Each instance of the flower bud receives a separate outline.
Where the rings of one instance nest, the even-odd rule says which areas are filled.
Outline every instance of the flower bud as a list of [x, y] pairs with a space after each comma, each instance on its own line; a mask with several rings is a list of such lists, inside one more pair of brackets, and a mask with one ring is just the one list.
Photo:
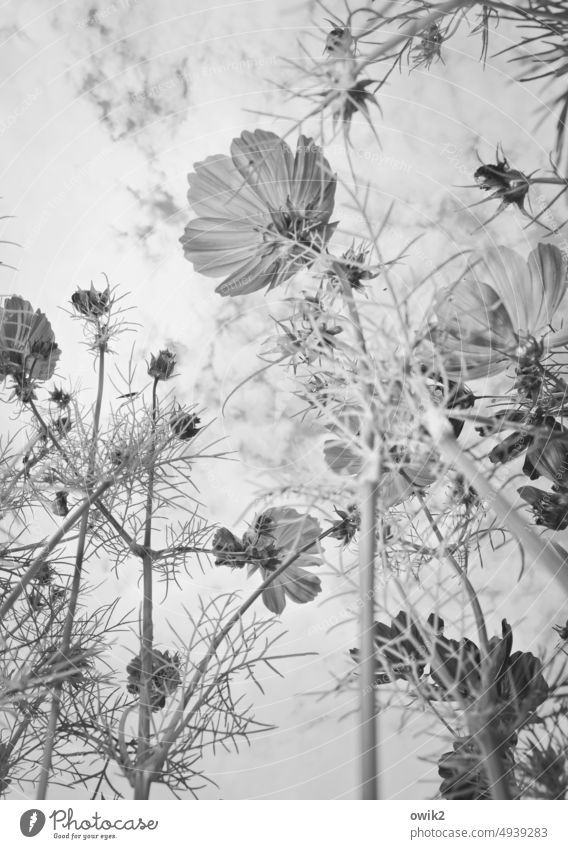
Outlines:
[[167, 380], [172, 377], [176, 362], [176, 355], [165, 348], [156, 356], [152, 354], [150, 364], [148, 368], [148, 374], [156, 380]]
[[102, 316], [108, 313], [110, 308], [110, 293], [108, 288], [100, 292], [95, 289], [92, 283], [90, 289], [79, 289], [71, 296], [71, 302], [74, 308], [82, 315], [89, 318], [94, 318]]
[[69, 509], [67, 501], [68, 496], [68, 492], [64, 490], [56, 492], [55, 496], [52, 502], [52, 512], [56, 515], [65, 517], [69, 513]]
[[186, 412], [180, 410], [173, 413], [170, 419], [170, 427], [175, 436], [182, 440], [189, 440], [196, 436], [200, 429], [199, 425], [201, 420], [196, 414]]

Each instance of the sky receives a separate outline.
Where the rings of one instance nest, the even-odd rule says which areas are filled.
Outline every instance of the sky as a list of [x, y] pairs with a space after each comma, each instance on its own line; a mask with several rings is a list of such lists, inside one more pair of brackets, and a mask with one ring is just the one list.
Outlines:
[[[209, 4], [200, 0], [119, 0], [51, 2], [44, 0], [13, 0], [2, 5], [2, 111], [0, 119], [0, 215], [13, 216], [3, 222], [1, 236], [22, 246], [3, 246], [2, 258], [17, 269], [0, 269], [0, 294], [20, 293], [49, 316], [63, 353], [58, 372], [88, 396], [96, 384], [91, 361], [83, 348], [80, 328], [63, 310], [76, 286], [104, 285], [104, 274], [126, 294], [138, 332], [117, 347], [116, 361], [123, 370], [131, 354], [141, 373], [151, 352], [170, 345], [178, 354], [177, 399], [205, 407], [236, 459], [196, 469], [196, 480], [212, 521], [242, 530], [255, 511], [251, 504], [262, 488], [299, 475], [319, 460], [320, 439], [288, 415], [291, 407], [280, 382], [269, 376], [247, 384], [220, 412], [224, 398], [258, 366], [258, 343], [272, 334], [270, 314], [279, 313], [278, 293], [220, 300], [212, 281], [200, 276], [184, 258], [179, 239], [190, 214], [186, 198], [188, 171], [208, 154], [227, 152], [232, 138], [245, 129], [288, 130], [291, 121], [269, 116], [299, 117], [309, 110], [306, 102], [288, 101], [281, 87], [296, 78], [290, 64], [302, 58], [299, 41], [318, 56], [326, 13], [312, 3], [271, 0]], [[394, 270], [394, 279], [404, 292], [450, 253], [503, 241], [526, 254], [539, 235], [510, 210], [484, 231], [475, 229], [496, 207], [466, 208], [480, 198], [468, 186], [479, 160], [492, 161], [499, 142], [512, 164], [526, 171], [546, 167], [553, 119], [540, 114], [542, 88], [518, 85], [506, 57], [490, 58], [485, 68], [479, 63], [480, 39], [462, 35], [444, 50], [444, 63], [395, 74], [381, 96], [377, 125], [382, 147], [378, 153], [364, 124], [353, 125], [353, 158], [370, 184], [370, 215], [379, 222], [394, 201], [393, 223], [385, 237], [386, 254], [395, 256], [411, 238], [422, 237], [403, 267]], [[239, 754], [207, 755], [205, 770], [219, 785], [205, 790], [206, 798], [347, 799], [357, 797], [356, 720], [353, 693], [316, 698], [350, 667], [347, 652], [357, 638], [353, 622], [340, 624], [346, 617], [345, 587], [337, 576], [327, 575], [320, 603], [301, 607], [289, 605], [284, 618], [286, 650], [319, 654], [290, 662], [284, 679], [263, 675], [264, 695], [256, 693], [258, 718], [278, 725]], [[435, 793], [436, 773], [425, 758], [439, 749], [417, 712], [405, 717], [409, 727], [401, 734], [402, 715], [387, 711], [380, 717], [384, 793], [390, 798], [414, 798]], [[511, 590], [510, 570], [514, 554], [500, 552], [501, 582], [475, 573], [496, 634], [504, 613], [519, 626], [524, 649], [537, 649], [539, 631], [554, 618], [554, 600], [531, 572]], [[242, 587], [242, 577], [215, 570], [203, 574], [197, 570], [182, 585], [181, 597], [161, 601], [159, 635], [167, 642], [169, 621], [183, 629], [182, 603], [193, 603], [197, 594]], [[116, 579], [102, 562], [100, 600], [120, 597], [125, 607], [138, 605], [136, 561]], [[339, 240], [346, 245], [360, 226], [344, 189], [338, 191]], [[342, 142], [330, 142], [326, 152], [341, 180], [349, 175]], [[492, 54], [511, 44], [505, 25], [495, 37]], [[440, 568], [440, 583], [451, 595], [453, 579]], [[410, 588], [414, 598], [428, 597], [428, 591], [418, 584]], [[318, 124], [308, 122], [303, 131], [318, 132]], [[531, 627], [523, 631], [523, 620], [531, 614]], [[5, 428], [13, 426], [2, 411]]]

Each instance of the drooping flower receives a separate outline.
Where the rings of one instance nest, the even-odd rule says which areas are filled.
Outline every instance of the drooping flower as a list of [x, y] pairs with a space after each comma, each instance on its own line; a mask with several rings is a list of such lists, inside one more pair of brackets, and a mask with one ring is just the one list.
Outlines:
[[286, 142], [270, 131], [257, 130], [253, 132], [244, 131], [231, 145], [231, 156], [217, 155], [195, 164], [195, 171], [189, 175], [188, 201], [199, 217], [189, 222], [181, 239], [185, 255], [198, 272], [213, 278], [225, 277], [216, 290], [224, 297], [251, 293], [266, 287], [270, 290], [290, 278], [303, 267], [310, 266], [325, 246], [337, 226], [329, 223], [334, 204], [336, 181], [328, 162], [312, 139], [300, 135], [295, 156]]
[[568, 492], [562, 490], [548, 492], [532, 486], [522, 486], [517, 491], [522, 499], [528, 503], [532, 508], [536, 523], [552, 530], [565, 530], [568, 526]]
[[439, 293], [434, 306], [436, 322], [431, 331], [431, 337], [443, 357], [446, 374], [449, 378], [470, 379], [492, 375], [505, 371], [510, 364], [515, 364], [520, 371], [539, 361], [547, 351], [565, 346], [568, 341], [568, 323], [563, 324], [567, 283], [566, 263], [560, 250], [553, 245], [539, 244], [526, 262], [514, 251], [505, 247], [490, 248], [482, 255], [473, 255], [463, 277], [450, 289]]
[[[377, 652], [375, 675], [375, 684], [382, 685], [399, 679], [403, 680], [414, 681], [421, 678], [427, 663], [428, 650], [419, 627], [416, 622], [403, 611], [399, 611], [396, 617], [392, 618], [390, 626], [380, 622], [374, 622], [374, 640]], [[360, 655], [359, 649], [350, 649], [350, 656], [358, 664]], [[429, 625], [434, 624], [433, 616], [429, 618]]]
[[249, 576], [259, 569], [263, 580], [269, 577], [288, 557], [308, 543], [313, 542], [313, 547], [301, 555], [270, 585], [264, 590], [262, 595], [265, 606], [272, 612], [279, 614], [284, 610], [287, 598], [296, 603], [303, 604], [314, 600], [321, 591], [321, 583], [320, 578], [310, 573], [304, 568], [319, 565], [321, 558], [316, 541], [322, 532], [317, 520], [307, 515], [302, 515], [292, 508], [286, 507], [269, 508], [255, 518], [252, 528], [243, 535], [243, 543], [247, 549], [247, 561], [249, 565]]
[[0, 380], [11, 375], [20, 387], [29, 382], [48, 380], [52, 376], [61, 353], [56, 343], [54, 334], [46, 316], [39, 310], [34, 311], [30, 303], [19, 296], [13, 296], [6, 299], [0, 309]]

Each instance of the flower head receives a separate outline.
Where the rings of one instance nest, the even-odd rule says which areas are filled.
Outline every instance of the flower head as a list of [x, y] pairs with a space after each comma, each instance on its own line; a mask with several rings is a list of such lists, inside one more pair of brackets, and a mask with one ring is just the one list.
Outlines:
[[497, 162], [493, 164], [484, 164], [477, 169], [473, 177], [481, 190], [493, 192], [489, 199], [501, 199], [501, 208], [513, 203], [522, 210], [524, 206], [524, 201], [530, 187], [529, 179], [526, 175], [519, 171], [510, 167], [506, 157], [502, 161], [497, 156]]
[[199, 217], [189, 222], [181, 239], [186, 258], [191, 261], [197, 271], [207, 276], [225, 278], [216, 291], [225, 296], [248, 294], [265, 287], [271, 289], [287, 280], [303, 267], [311, 265], [332, 235], [336, 225], [328, 223], [333, 210], [336, 180], [327, 161], [312, 139], [300, 135], [295, 155], [286, 143], [272, 132], [258, 130], [251, 132], [245, 131], [231, 143], [231, 156], [212, 156], [195, 165], [195, 172], [189, 175], [188, 201]]
[[[165, 707], [167, 697], [173, 693], [181, 683], [180, 672], [180, 659], [177, 653], [172, 655], [167, 651], [163, 652], [153, 648], [152, 653], [152, 676], [150, 680], [150, 695], [151, 707], [153, 712], [159, 711]], [[128, 678], [127, 691], [138, 696], [141, 690], [141, 682], [142, 664], [140, 655], [135, 655], [127, 666], [127, 672]]]
[[183, 441], [189, 440], [195, 437], [200, 430], [200, 424], [201, 420], [196, 414], [187, 412], [180, 409], [172, 414], [169, 422], [170, 428], [177, 438]]
[[443, 356], [446, 375], [451, 378], [475, 378], [498, 374], [513, 362], [522, 371], [537, 363], [547, 350], [564, 346], [568, 341], [568, 326], [562, 327], [562, 313], [564, 309], [567, 284], [566, 265], [559, 248], [548, 244], [539, 244], [526, 262], [514, 251], [504, 247], [490, 248], [482, 255], [473, 257], [463, 277], [450, 289], [440, 293], [435, 302], [436, 326], [432, 328], [432, 338]]
[[292, 601], [301, 604], [314, 600], [321, 589], [321, 581], [318, 577], [307, 572], [305, 567], [317, 566], [321, 559], [316, 542], [321, 532], [320, 524], [310, 516], [299, 514], [295, 509], [286, 507], [269, 508], [256, 517], [251, 528], [243, 537], [243, 542], [247, 548], [247, 560], [249, 564], [249, 576], [259, 569], [263, 581], [281, 565], [286, 558], [310, 542], [314, 542], [313, 548], [302, 554], [270, 585], [263, 592], [263, 600], [265, 605], [271, 612], [279, 614], [284, 610], [287, 596]]
[[156, 356], [152, 354], [150, 364], [148, 368], [148, 374], [156, 380], [167, 380], [172, 377], [176, 362], [176, 355], [165, 348]]
[[39, 310], [34, 311], [30, 303], [18, 296], [13, 296], [6, 299], [0, 310], [0, 380], [11, 374], [20, 387], [31, 382], [47, 380], [52, 376], [61, 353], [55, 341], [54, 333], [46, 316]]
[[110, 292], [108, 288], [99, 292], [94, 287], [91, 283], [90, 289], [82, 289], [78, 288], [71, 298], [71, 302], [74, 308], [82, 315], [88, 318], [98, 318], [108, 313], [110, 308]]

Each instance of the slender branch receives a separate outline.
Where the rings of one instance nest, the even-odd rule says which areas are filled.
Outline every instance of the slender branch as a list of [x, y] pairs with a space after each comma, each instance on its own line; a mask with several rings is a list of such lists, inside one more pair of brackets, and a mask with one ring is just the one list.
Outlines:
[[[367, 373], [363, 378], [363, 384], [369, 408], [364, 420], [362, 439], [369, 456], [359, 478], [360, 501], [359, 586], [361, 612], [359, 626], [360, 660], [360, 792], [363, 800], [374, 800], [380, 798], [378, 775], [379, 750], [376, 705], [375, 671], [376, 657], [374, 638], [375, 584], [375, 568], [377, 525], [378, 485], [380, 477], [380, 451], [376, 452], [374, 383]], [[356, 334], [365, 368], [370, 369], [371, 360], [367, 347], [362, 324], [351, 286], [338, 262], [335, 270], [341, 280], [344, 296]]]
[[148, 766], [148, 771], [155, 775], [159, 773], [166, 759], [169, 750], [179, 735], [189, 723], [199, 707], [195, 706], [185, 715], [183, 715], [216, 654], [219, 647], [235, 626], [241, 623], [243, 616], [270, 585], [276, 580], [303, 554], [307, 552], [325, 538], [329, 536], [340, 526], [342, 522], [337, 522], [313, 540], [294, 552], [276, 569], [270, 574], [236, 611], [213, 638], [205, 655], [198, 665], [185, 691], [179, 707], [176, 711], [177, 715], [165, 729], [160, 745], [155, 749], [154, 756]]
[[[73, 576], [67, 611], [63, 628], [60, 651], [63, 658], [67, 658], [71, 643], [81, 583], [89, 519], [90, 505], [82, 515], [77, 544]], [[39, 801], [46, 798], [58, 723], [64, 680], [54, 685], [42, 759], [36, 797]], [[88, 465], [87, 480], [91, 481], [96, 465], [96, 455], [105, 378], [105, 346], [100, 344], [98, 362], [98, 384], [93, 419], [92, 432]]]

